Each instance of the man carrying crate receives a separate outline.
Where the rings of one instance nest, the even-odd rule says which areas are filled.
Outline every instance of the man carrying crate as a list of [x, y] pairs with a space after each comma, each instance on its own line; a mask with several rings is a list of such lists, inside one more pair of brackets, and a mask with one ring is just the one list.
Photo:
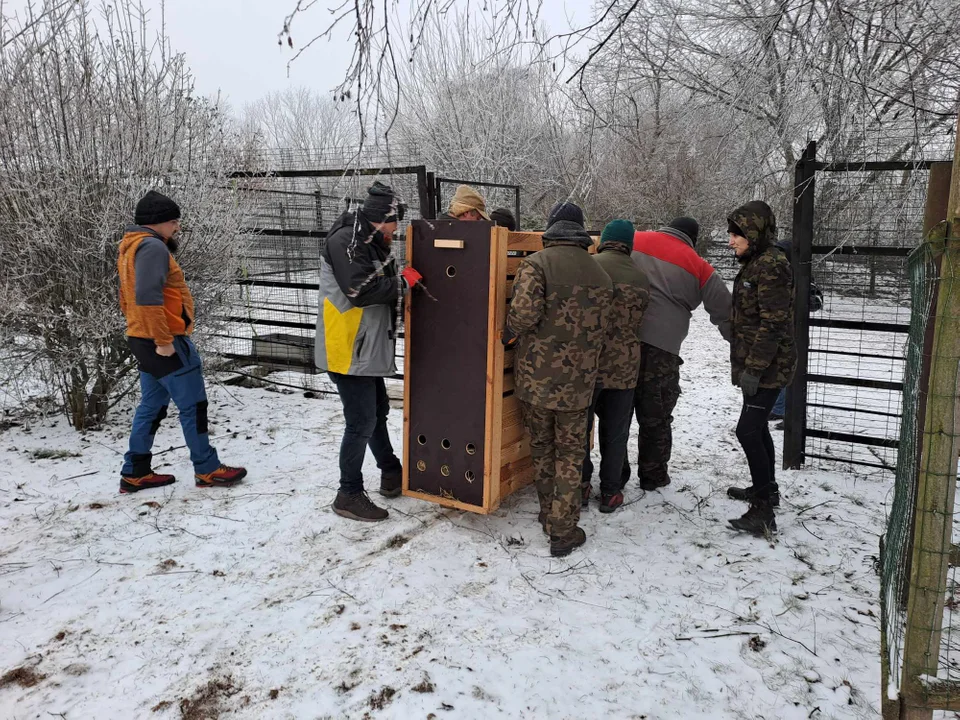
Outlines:
[[581, 467], [584, 457], [584, 440], [587, 434], [587, 416], [597, 378], [600, 354], [604, 345], [607, 320], [613, 292], [610, 277], [587, 252], [593, 242], [585, 229], [582, 209], [571, 203], [559, 203], [550, 213], [543, 239], [544, 249], [524, 259], [518, 268], [503, 340], [508, 345], [516, 340], [515, 380], [516, 394], [522, 404], [524, 425], [529, 434], [543, 529], [550, 537], [551, 556], [565, 556], [586, 542], [586, 534], [578, 525], [581, 502]]

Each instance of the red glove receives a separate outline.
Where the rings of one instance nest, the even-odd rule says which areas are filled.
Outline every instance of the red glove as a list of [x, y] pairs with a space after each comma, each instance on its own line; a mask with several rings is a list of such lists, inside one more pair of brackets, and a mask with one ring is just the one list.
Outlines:
[[418, 271], [411, 267], [408, 267], [402, 271], [401, 275], [409, 288], [412, 288], [420, 282], [423, 278], [422, 276]]

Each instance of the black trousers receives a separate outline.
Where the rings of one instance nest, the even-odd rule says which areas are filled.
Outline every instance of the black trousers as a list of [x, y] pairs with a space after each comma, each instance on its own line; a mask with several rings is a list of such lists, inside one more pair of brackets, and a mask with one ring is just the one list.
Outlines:
[[621, 490], [621, 472], [626, 460], [627, 446], [634, 404], [634, 389], [617, 390], [597, 388], [594, 392], [592, 404], [590, 409], [585, 447], [586, 451], [583, 465], [582, 484], [591, 483], [594, 468], [590, 455], [589, 443], [595, 415], [599, 425], [598, 442], [601, 456], [600, 471], [600, 494], [613, 495]]
[[400, 472], [402, 466], [393, 449], [388, 432], [386, 421], [390, 407], [383, 377], [362, 377], [328, 373], [332, 381], [336, 384], [342, 404], [345, 422], [345, 429], [341, 444], [339, 457], [341, 490], [347, 494], [358, 494], [364, 490], [362, 467], [367, 447], [372, 451], [381, 472]]
[[769, 429], [768, 417], [780, 392], [780, 388], [761, 388], [754, 396], [744, 395], [742, 409], [736, 431], [737, 437], [746, 455], [753, 485], [758, 499], [765, 499], [778, 489], [776, 481], [776, 461], [774, 444]]

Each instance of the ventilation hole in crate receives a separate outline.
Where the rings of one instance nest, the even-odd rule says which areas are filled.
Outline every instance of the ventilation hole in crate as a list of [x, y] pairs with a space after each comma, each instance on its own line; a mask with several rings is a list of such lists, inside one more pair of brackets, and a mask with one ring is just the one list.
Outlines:
[[465, 479], [469, 482], [471, 483], [475, 481], [476, 477], [474, 472], [469, 470], [465, 472]]
[[476, 446], [472, 443], [468, 443], [466, 446], [466, 451], [468, 455], [474, 455], [476, 452]]
[[449, 477], [451, 472], [449, 466], [447, 465], [442, 465], [441, 468], [441, 474], [445, 477]]
[[446, 275], [451, 278], [455, 277], [457, 273], [457, 271], [456, 267], [451, 265], [446, 268]]
[[416, 465], [418, 471], [422, 472], [426, 471], [427, 466], [424, 460], [419, 460]]
[[426, 445], [427, 441], [426, 435], [420, 434], [417, 439], [417, 442], [421, 445]]
[[441, 447], [445, 450], [449, 450], [451, 446], [451, 443], [449, 439], [445, 438], [443, 438], [441, 442]]

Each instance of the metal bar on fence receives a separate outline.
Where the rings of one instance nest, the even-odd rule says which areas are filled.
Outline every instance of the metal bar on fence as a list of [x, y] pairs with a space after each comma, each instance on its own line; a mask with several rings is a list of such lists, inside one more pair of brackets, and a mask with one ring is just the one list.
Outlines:
[[888, 471], [892, 469], [890, 465], [870, 462], [848, 458], [843, 458], [815, 453], [813, 452], [808, 452], [805, 457], [812, 459], [817, 459], [840, 463], [874, 468]]
[[807, 405], [807, 378], [809, 335], [809, 295], [811, 279], [815, 188], [816, 178], [816, 141], [810, 141], [795, 169], [793, 232], [793, 271], [795, 286], [795, 338], [798, 360], [794, 378], [786, 392], [786, 411], [784, 421], [783, 469], [799, 469], [804, 463]]
[[888, 361], [891, 360], [899, 360], [903, 361], [903, 358], [891, 358], [890, 355], [882, 355], [870, 353], [863, 353], [848, 351], [835, 350], [816, 347], [818, 348], [809, 348], [808, 352], [817, 354], [843, 356], [872, 359], [876, 359]]
[[846, 329], [866, 331], [881, 332], [900, 333], [905, 334], [909, 333], [909, 324], [895, 323], [888, 323], [868, 321], [857, 321], [836, 319], [814, 318], [809, 318], [809, 326], [837, 329]]
[[373, 168], [344, 168], [328, 170], [278, 170], [256, 171], [236, 171], [226, 174], [230, 178], [331, 178], [351, 176], [380, 176], [406, 174], [415, 175], [423, 166], [408, 166]]
[[913, 251], [913, 247], [892, 247], [844, 245], [839, 246], [833, 245], [814, 245], [811, 252], [815, 255], [855, 255], [885, 257], [907, 257]]
[[864, 414], [883, 417], [897, 418], [901, 417], [900, 413], [894, 413], [857, 407], [841, 406], [829, 404], [809, 402], [807, 407], [813, 407], [825, 409], [829, 409], [856, 414]]
[[326, 238], [328, 233], [324, 230], [296, 229], [262, 228], [240, 228], [239, 234], [257, 235], [273, 237], [299, 237]]
[[863, 378], [836, 376], [817, 374], [811, 374], [807, 376], [807, 384], [816, 383], [831, 385], [837, 385], [887, 390], [899, 392], [903, 389], [903, 382], [876, 380]]
[[895, 449], [899, 447], [899, 440], [893, 439], [879, 438], [856, 433], [846, 433], [813, 429], [807, 428], [807, 437], [814, 437], [822, 439], [879, 447], [891, 448]]
[[835, 172], [851, 172], [862, 171], [866, 172], [929, 169], [935, 161], [869, 161], [865, 162], [816, 162], [814, 166], [816, 170]]

